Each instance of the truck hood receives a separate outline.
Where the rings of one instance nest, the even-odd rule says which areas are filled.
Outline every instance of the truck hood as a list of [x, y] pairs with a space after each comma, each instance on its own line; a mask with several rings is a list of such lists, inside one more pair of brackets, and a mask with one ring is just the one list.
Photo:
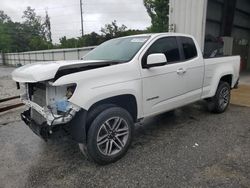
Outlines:
[[84, 71], [96, 68], [98, 68], [115, 64], [117, 64], [117, 62], [97, 60], [93, 61], [76, 60], [74, 61], [58, 61], [44, 62], [28, 64], [16, 69], [12, 72], [12, 79], [17, 82], [25, 83], [25, 82], [29, 83], [33, 83], [52, 79], [56, 79], [64, 75], [77, 72]]

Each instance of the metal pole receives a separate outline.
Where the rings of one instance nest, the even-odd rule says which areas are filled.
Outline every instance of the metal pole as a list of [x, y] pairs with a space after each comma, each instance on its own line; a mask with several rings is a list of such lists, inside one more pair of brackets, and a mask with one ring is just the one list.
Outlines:
[[25, 54], [23, 52], [22, 54], [24, 62], [24, 65], [26, 65], [26, 63]]
[[29, 61], [31, 65], [31, 59], [30, 52], [28, 53], [29, 55]]
[[84, 36], [83, 23], [83, 12], [82, 5], [83, 7], [82, 0], [80, 0], [80, 5], [81, 19], [81, 26], [82, 38]]
[[80, 49], [78, 47], [77, 51], [77, 55], [78, 61], [80, 58], [80, 52], [79, 54]]
[[4, 54], [2, 50], [1, 52], [2, 58], [2, 62], [4, 66], [6, 64], [5, 53]]
[[18, 63], [21, 64], [20, 53], [19, 51], [18, 56]]
[[55, 61], [54, 55], [54, 51], [52, 51], [52, 61]]
[[43, 61], [45, 61], [45, 56], [44, 52], [42, 52], [43, 56]]

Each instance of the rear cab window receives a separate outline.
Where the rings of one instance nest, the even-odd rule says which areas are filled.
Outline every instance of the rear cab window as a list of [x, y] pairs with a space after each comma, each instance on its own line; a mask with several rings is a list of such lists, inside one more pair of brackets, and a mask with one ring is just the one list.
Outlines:
[[178, 37], [180, 42], [181, 47], [183, 51], [184, 60], [189, 60], [194, 58], [197, 57], [197, 51], [196, 46], [192, 38], [188, 37]]

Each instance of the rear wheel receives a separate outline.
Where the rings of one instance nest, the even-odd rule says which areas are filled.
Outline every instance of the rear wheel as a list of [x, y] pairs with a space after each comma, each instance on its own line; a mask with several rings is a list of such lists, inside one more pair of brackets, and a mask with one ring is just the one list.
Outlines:
[[231, 92], [230, 85], [226, 82], [222, 82], [222, 81], [220, 82], [215, 95], [214, 97], [208, 100], [208, 108], [211, 112], [216, 113], [223, 113], [228, 107], [230, 102]]
[[87, 144], [85, 150], [87, 152], [87, 156], [91, 159], [100, 164], [106, 164], [114, 162], [124, 156], [127, 151], [132, 140], [133, 132], [133, 121], [131, 115], [127, 111], [122, 108], [118, 107], [110, 107], [101, 112], [92, 122], [88, 132], [87, 139]]

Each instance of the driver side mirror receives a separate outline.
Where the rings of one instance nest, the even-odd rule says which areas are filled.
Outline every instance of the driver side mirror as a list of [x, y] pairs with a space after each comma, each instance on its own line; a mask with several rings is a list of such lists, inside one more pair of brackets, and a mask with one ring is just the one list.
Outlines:
[[143, 68], [149, 68], [159, 66], [163, 66], [167, 64], [167, 60], [166, 56], [162, 53], [154, 53], [156, 54], [152, 54], [148, 55], [147, 60], [147, 64], [143, 66], [145, 67]]

